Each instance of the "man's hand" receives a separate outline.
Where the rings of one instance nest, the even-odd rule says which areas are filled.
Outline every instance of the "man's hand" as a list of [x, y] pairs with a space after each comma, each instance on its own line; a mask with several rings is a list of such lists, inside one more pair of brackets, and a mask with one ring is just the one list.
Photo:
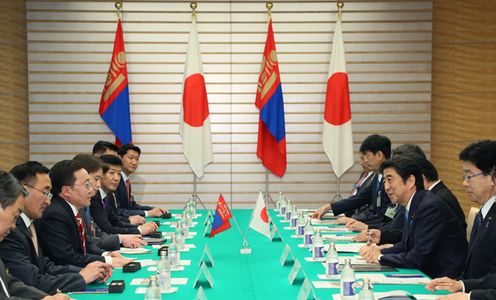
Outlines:
[[336, 219], [335, 223], [338, 224], [345, 224], [345, 225], [354, 221], [356, 221], [352, 218], [348, 217], [340, 217]]
[[143, 217], [139, 215], [135, 215], [133, 216], [129, 216], [128, 218], [130, 222], [130, 224], [135, 225], [140, 225], [146, 223], [146, 219]]
[[457, 292], [462, 291], [463, 287], [461, 281], [454, 280], [447, 277], [443, 277], [441, 278], [437, 278], [432, 280], [426, 285], [426, 289], [430, 290], [430, 291], [434, 292], [438, 290], [447, 290], [451, 292]]
[[376, 244], [372, 244], [370, 245], [366, 245], [361, 247], [360, 251], [360, 255], [369, 263], [379, 263], [379, 257], [381, 254], [380, 250]]
[[468, 294], [460, 292], [459, 292], [452, 294], [438, 297], [437, 300], [468, 300]]
[[328, 212], [329, 212], [331, 208], [330, 204], [327, 204], [323, 206], [315, 211], [311, 216], [311, 218], [322, 219], [320, 218]]
[[79, 273], [83, 278], [86, 284], [93, 283], [91, 282], [98, 281], [105, 282], [111, 275], [112, 274], [111, 267], [107, 264], [102, 262], [96, 261], [89, 264], [79, 272]]
[[158, 227], [155, 222], [149, 222], [147, 223], [142, 225], [138, 227], [142, 235], [147, 235], [152, 233], [156, 231]]
[[394, 246], [394, 244], [382, 244], [384, 245], [380, 245], [379, 248], [380, 250], [390, 248]]
[[119, 236], [121, 243], [122, 246], [129, 248], [138, 248], [146, 245], [148, 243], [142, 239], [141, 235], [123, 234], [119, 235]]
[[353, 238], [352, 237], [352, 241], [357, 242], [368, 242], [369, 240], [369, 234], [370, 236], [371, 241], [373, 244], [377, 244], [380, 242], [381, 232], [381, 231], [376, 229], [373, 229], [369, 230], [364, 230], [359, 234]]
[[113, 268], [118, 268], [122, 267], [127, 264], [133, 261], [133, 259], [131, 259], [125, 258], [121, 256], [122, 257], [112, 257], [112, 262], [111, 264]]
[[68, 295], [60, 293], [58, 293], [51, 296], [47, 296], [43, 298], [41, 299], [43, 300], [69, 300], [71, 299]]
[[368, 229], [368, 225], [362, 222], [352, 219], [352, 221], [348, 222], [345, 226], [349, 229], [356, 232], [360, 232]]
[[147, 211], [148, 217], [161, 217], [164, 213], [168, 212], [164, 209], [160, 208], [157, 207]]

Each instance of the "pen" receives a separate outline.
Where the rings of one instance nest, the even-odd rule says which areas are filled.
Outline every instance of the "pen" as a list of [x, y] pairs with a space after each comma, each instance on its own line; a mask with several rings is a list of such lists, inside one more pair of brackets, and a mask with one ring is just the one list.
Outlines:
[[372, 239], [370, 234], [370, 230], [368, 228], [367, 230], [367, 245], [371, 245], [372, 243]]

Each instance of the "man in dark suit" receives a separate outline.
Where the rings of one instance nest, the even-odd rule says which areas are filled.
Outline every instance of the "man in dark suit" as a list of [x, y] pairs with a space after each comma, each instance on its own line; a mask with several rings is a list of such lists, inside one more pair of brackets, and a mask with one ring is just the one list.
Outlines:
[[467, 244], [464, 229], [455, 215], [449, 207], [435, 195], [428, 191], [424, 191], [422, 174], [417, 164], [411, 158], [399, 156], [385, 162], [381, 166], [385, 180], [385, 189], [392, 201], [405, 207], [405, 222], [402, 241], [389, 248], [381, 250], [375, 245], [364, 246], [360, 252], [367, 261], [389, 266], [419, 269], [430, 277], [443, 276], [457, 276], [461, 273], [467, 251]]
[[[381, 163], [391, 156], [391, 142], [386, 136], [372, 135], [366, 138], [362, 143], [360, 147], [360, 152], [367, 167], [376, 173], [373, 178], [371, 184], [359, 191], [356, 195], [342, 200], [327, 204], [315, 211], [312, 217], [320, 219], [324, 214], [332, 210], [333, 215], [338, 215], [347, 211], [367, 205], [368, 209], [363, 214], [354, 216], [357, 220], [367, 224], [384, 224], [393, 219], [395, 213], [390, 207], [391, 202], [388, 196], [384, 191], [382, 175], [378, 173]], [[351, 218], [344, 217], [340, 219], [340, 223], [347, 223], [351, 221]], [[384, 219], [385, 215], [388, 218]]]
[[[91, 233], [91, 238], [96, 241], [97, 246], [108, 251], [119, 250], [121, 243], [123, 247], [133, 248], [141, 247], [147, 243], [142, 239], [140, 235], [126, 234], [109, 234], [105, 232], [94, 222], [90, 213], [90, 207], [88, 207], [80, 214], [84, 215], [83, 222], [87, 231]], [[92, 198], [99, 194], [101, 186], [101, 181], [103, 177], [103, 168], [105, 164], [101, 159], [95, 156], [81, 153], [75, 156], [74, 159], [82, 163], [85, 170], [89, 173], [91, 182], [93, 187]], [[124, 222], [129, 225], [129, 221], [126, 217], [121, 217]]]
[[85, 289], [87, 284], [97, 280], [105, 280], [104, 274], [110, 274], [110, 266], [100, 262], [91, 263], [83, 269], [69, 265], [63, 266], [55, 264], [43, 255], [38, 246], [38, 238], [34, 226], [33, 221], [40, 218], [45, 210], [50, 205], [51, 195], [51, 183], [49, 175], [49, 169], [38, 162], [30, 161], [23, 164], [18, 165], [10, 171], [29, 192], [29, 195], [25, 197], [24, 206], [22, 210], [21, 217], [17, 219], [16, 227], [0, 244], [0, 256], [12, 274], [28, 285], [33, 286], [51, 295], [59, 290], [66, 292]]
[[459, 158], [462, 162], [463, 166], [463, 184], [471, 200], [482, 206], [474, 221], [473, 227], [470, 238], [468, 255], [462, 278], [467, 279], [483, 277], [489, 273], [496, 273], [496, 251], [494, 251], [494, 245], [496, 245], [496, 207], [495, 203], [496, 197], [496, 188], [495, 179], [491, 174], [496, 166], [496, 141], [485, 140], [470, 145], [460, 153]]
[[459, 154], [459, 158], [462, 162], [463, 168], [463, 184], [471, 200], [482, 206], [475, 218], [469, 244], [468, 253], [465, 264], [463, 273], [460, 277], [465, 280], [482, 278], [490, 274], [496, 274], [496, 251], [494, 251], [494, 245], [496, 245], [496, 203], [496, 141], [484, 140], [472, 144], [468, 146]]
[[[440, 200], [444, 201], [457, 217], [465, 230], [466, 227], [465, 216], [461, 207], [457, 199], [444, 183], [439, 179], [437, 171], [433, 164], [422, 155], [410, 154], [410, 157], [418, 164], [423, 176], [424, 187], [429, 190], [434, 194], [438, 196]], [[402, 228], [398, 230], [397, 228], [388, 228], [387, 226], [376, 230], [370, 230], [368, 233], [371, 237], [374, 243], [383, 244], [394, 244], [402, 240]], [[357, 241], [366, 241], [367, 232], [363, 232], [353, 240]], [[404, 219], [404, 214], [400, 217]], [[395, 222], [397, 220], [393, 220], [391, 223]]]
[[[14, 229], [16, 220], [19, 216], [24, 203], [24, 198], [28, 193], [19, 183], [13, 175], [4, 171], [0, 171], [0, 243], [9, 233], [9, 231]], [[55, 299], [66, 300], [70, 298], [63, 294], [57, 294], [53, 296], [49, 296], [44, 292], [25, 284], [8, 273], [2, 261], [0, 259], [0, 299], [46, 299], [44, 300]]]
[[88, 173], [80, 162], [72, 160], [65, 160], [57, 163], [53, 166], [50, 172], [50, 177], [52, 184], [52, 192], [54, 196], [52, 200], [52, 204], [46, 209], [41, 219], [36, 222], [36, 228], [44, 254], [51, 258], [55, 263], [65, 265], [69, 264], [81, 267], [84, 267], [90, 263], [96, 261], [106, 262], [115, 267], [120, 267], [129, 262], [129, 260], [122, 257], [119, 253], [113, 252], [108, 253], [97, 247], [92, 241], [84, 228], [82, 217], [79, 210], [84, 208], [90, 205], [91, 196], [93, 188]]
[[119, 157], [112, 155], [102, 155], [100, 158], [104, 164], [102, 165], [103, 172], [103, 176], [101, 180], [101, 189], [92, 197], [90, 209], [91, 215], [97, 226], [104, 232], [110, 234], [140, 234], [147, 235], [155, 232], [158, 227], [153, 221], [139, 226], [133, 225], [128, 222], [124, 222], [116, 213], [114, 204], [115, 200], [113, 193], [120, 181], [121, 176], [122, 162]]
[[117, 210], [118, 214], [128, 217], [130, 216], [137, 215], [144, 217], [159, 217], [168, 211], [164, 209], [141, 205], [135, 202], [132, 192], [132, 189], [129, 176], [136, 171], [139, 164], [139, 160], [141, 153], [140, 148], [132, 144], [124, 144], [119, 148], [118, 153], [122, 161], [122, 166], [121, 179], [115, 193], [114, 192], [117, 202]]

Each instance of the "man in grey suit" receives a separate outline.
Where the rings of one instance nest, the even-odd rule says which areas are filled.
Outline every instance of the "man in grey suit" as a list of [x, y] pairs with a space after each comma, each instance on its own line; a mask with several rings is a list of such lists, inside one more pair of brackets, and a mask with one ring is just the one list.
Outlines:
[[[28, 194], [14, 176], [4, 171], [0, 171], [0, 243], [9, 233], [9, 231], [15, 229], [15, 223], [20, 214], [24, 204], [24, 197]], [[63, 294], [58, 294], [51, 296], [33, 287], [29, 286], [7, 273], [3, 263], [0, 259], [0, 299], [26, 299], [65, 300], [70, 298]]]
[[10, 273], [29, 285], [33, 286], [47, 293], [52, 294], [59, 290], [66, 292], [86, 289], [86, 284], [99, 280], [106, 280], [111, 274], [110, 266], [101, 262], [94, 262], [82, 269], [71, 265], [57, 265], [43, 255], [38, 245], [38, 239], [33, 222], [41, 217], [45, 208], [49, 205], [52, 197], [49, 170], [39, 162], [31, 161], [16, 166], [10, 171], [28, 191], [29, 195], [25, 198], [23, 211], [16, 223], [16, 228], [5, 239], [0, 245], [0, 257], [9, 269]]

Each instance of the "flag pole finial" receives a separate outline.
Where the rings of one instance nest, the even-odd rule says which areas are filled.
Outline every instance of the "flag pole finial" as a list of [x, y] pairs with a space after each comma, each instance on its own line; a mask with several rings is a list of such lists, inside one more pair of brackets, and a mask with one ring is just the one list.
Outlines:
[[121, 12], [123, 4], [123, 1], [121, 0], [116, 0], [114, 4], [115, 7], [117, 11], [117, 15], [120, 20], [121, 17]]
[[190, 8], [192, 9], [192, 13], [193, 17], [196, 17], [196, 10], [198, 6], [197, 2], [196, 1], [192, 1], [190, 4]]
[[268, 14], [270, 19], [272, 16], [271, 14], [273, 13], [271, 11], [273, 7], [273, 3], [272, 2], [268, 2], [266, 3], [266, 7], [268, 10]]
[[342, 10], [344, 6], [344, 2], [342, 0], [338, 0], [337, 3], [338, 11], [341, 15], [342, 11]]

